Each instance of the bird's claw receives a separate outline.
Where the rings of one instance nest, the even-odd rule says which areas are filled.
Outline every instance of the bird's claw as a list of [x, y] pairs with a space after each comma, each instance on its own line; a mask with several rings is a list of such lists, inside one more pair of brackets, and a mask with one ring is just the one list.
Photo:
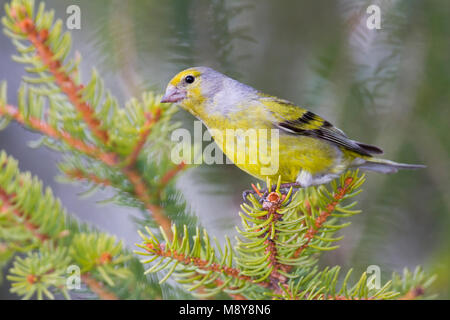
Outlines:
[[263, 193], [261, 193], [253, 183], [252, 185], [252, 189], [246, 190], [244, 191], [242, 195], [244, 201], [245, 203], [248, 199], [247, 198], [249, 194], [258, 195], [259, 197], [258, 201], [261, 203], [262, 203], [267, 196], [268, 194], [267, 190]]
[[255, 194], [257, 193], [253, 190], [247, 189], [249, 190], [245, 190], [242, 194], [242, 197], [245, 203], [247, 200], [247, 198], [249, 194]]
[[[248, 199], [247, 198], [249, 194], [258, 195], [259, 199], [258, 198], [259, 203], [263, 203], [272, 190], [276, 190], [277, 186], [278, 185], [274, 185], [270, 188], [270, 192], [267, 188], [262, 190], [258, 190], [255, 185], [251, 184], [253, 189], [245, 190], [242, 195], [244, 201], [245, 203]], [[297, 183], [284, 183], [286, 184], [281, 184], [279, 190], [281, 194], [287, 195], [291, 187], [296, 188], [294, 187], [300, 188], [301, 186]], [[291, 199], [290, 198], [286, 204], [290, 203]]]

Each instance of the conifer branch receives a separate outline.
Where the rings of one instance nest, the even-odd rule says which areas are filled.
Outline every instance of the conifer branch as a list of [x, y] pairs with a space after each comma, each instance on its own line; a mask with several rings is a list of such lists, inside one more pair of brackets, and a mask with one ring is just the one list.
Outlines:
[[77, 85], [74, 79], [60, 68], [64, 65], [59, 59], [55, 58], [55, 54], [51, 48], [46, 43], [50, 33], [48, 29], [43, 29], [37, 30], [35, 23], [28, 15], [24, 7], [13, 7], [10, 13], [16, 24], [27, 38], [33, 45], [36, 49], [38, 56], [54, 77], [55, 81], [60, 88], [67, 96], [70, 101], [82, 116], [85, 122], [94, 134], [103, 144], [107, 145], [109, 141], [109, 134], [101, 125], [101, 121], [95, 116], [93, 108], [87, 103], [81, 99], [82, 95], [83, 85]]
[[[41, 183], [27, 173], [19, 173], [17, 162], [2, 151], [0, 155], [0, 223], [1, 237], [11, 244], [12, 250], [29, 253], [25, 259], [17, 257], [11, 272], [8, 278], [15, 283], [15, 292], [29, 299], [35, 291], [39, 298], [47, 297], [53, 299], [54, 295], [50, 292], [52, 287], [61, 291], [69, 299], [65, 284], [66, 268], [71, 264], [78, 265], [81, 269], [81, 279], [94, 292], [101, 298], [110, 299], [118, 298], [105, 284], [113, 288], [116, 280], [129, 275], [129, 271], [123, 267], [123, 263], [131, 258], [123, 251], [121, 244], [116, 242], [116, 239], [105, 234], [93, 232], [69, 219], [57, 199], [53, 198], [50, 190], [46, 189], [45, 194], [41, 190]], [[36, 255], [32, 250], [40, 249], [40, 254]], [[93, 273], [98, 274], [95, 278]]]
[[[265, 251], [269, 262], [268, 267], [272, 269], [268, 277], [271, 287], [278, 293], [282, 292], [281, 285], [286, 289], [288, 278], [286, 274], [291, 271], [293, 266], [281, 263], [278, 259], [278, 252], [276, 243], [279, 231], [275, 227], [278, 221], [282, 219], [283, 215], [277, 212], [281, 207], [286, 195], [281, 196], [279, 192], [275, 191], [270, 193], [265, 197], [260, 194], [263, 201], [262, 209], [267, 210], [267, 215], [259, 217], [258, 218], [264, 221], [271, 220], [271, 227], [266, 231], [271, 235], [266, 238], [264, 233], [259, 235], [260, 238], [264, 238]], [[345, 179], [343, 186], [338, 188], [337, 192], [333, 194], [330, 201], [325, 205], [325, 209], [317, 217], [312, 225], [303, 236], [304, 242], [293, 254], [293, 258], [296, 259], [300, 256], [303, 250], [307, 248], [314, 237], [319, 231], [326, 220], [334, 211], [338, 204], [351, 189], [351, 185], [354, 180], [353, 176]], [[261, 229], [256, 229], [256, 232], [260, 233]], [[305, 201], [307, 206], [309, 202]], [[271, 185], [269, 181], [267, 185]], [[252, 186], [257, 190], [256, 186]]]
[[110, 166], [117, 165], [117, 156], [111, 153], [104, 152], [92, 145], [90, 145], [74, 137], [69, 133], [63, 130], [54, 128], [47, 123], [34, 117], [30, 116], [26, 118], [22, 115], [16, 107], [9, 105], [4, 105], [0, 104], [0, 116], [5, 116], [10, 118], [22, 125], [39, 132], [42, 134], [57, 140], [63, 141], [72, 148], [88, 156], [101, 161]]
[[[394, 281], [388, 282], [381, 288], [370, 289], [367, 283], [368, 277], [364, 272], [355, 285], [349, 288], [348, 281], [351, 269], [346, 275], [342, 284], [338, 284], [339, 267], [329, 268], [319, 271], [315, 265], [318, 252], [338, 248], [330, 244], [342, 238], [333, 238], [332, 234], [350, 224], [338, 224], [342, 218], [351, 216], [361, 211], [352, 209], [356, 202], [344, 206], [342, 202], [357, 195], [364, 180], [364, 176], [360, 176], [358, 172], [347, 172], [338, 181], [331, 184], [331, 191], [324, 186], [302, 189], [294, 193], [292, 187], [287, 194], [280, 193], [279, 182], [274, 192], [262, 195], [262, 204], [251, 195], [248, 200], [250, 204], [244, 203], [241, 208], [245, 214], [241, 214], [243, 229], [237, 231], [246, 239], [237, 238], [236, 252], [228, 245], [223, 249], [218, 245], [214, 249], [205, 230], [203, 237], [204, 241], [200, 241], [199, 230], [193, 238], [193, 246], [188, 245], [188, 234], [185, 227], [183, 236], [179, 235], [175, 226], [173, 226], [174, 239], [161, 244], [149, 229], [148, 236], [140, 233], [144, 243], [137, 245], [146, 251], [136, 253], [150, 256], [148, 260], [143, 260], [143, 264], [154, 263], [146, 272], [157, 272], [163, 270], [168, 270], [162, 281], [172, 276], [190, 290], [202, 289], [195, 295], [204, 296], [214, 294], [221, 290], [238, 299], [247, 298], [260, 299], [270, 297], [277, 299], [304, 300], [362, 300], [393, 299], [417, 287], [417, 284], [428, 285], [432, 279], [427, 279], [422, 273], [417, 271], [412, 276], [407, 272], [403, 279], [393, 275]], [[209, 287], [215, 282], [215, 291]], [[400, 284], [409, 284], [399, 289]], [[216, 251], [220, 252], [220, 256], [216, 256]], [[227, 268], [223, 266], [226, 260]], [[273, 185], [268, 181], [267, 186]]]
[[161, 244], [155, 245], [149, 242], [146, 246], [150, 252], [154, 255], [165, 258], [170, 258], [188, 266], [191, 265], [195, 266], [197, 269], [205, 271], [210, 271], [218, 273], [222, 273], [230, 277], [240, 280], [249, 281], [251, 282], [251, 277], [241, 275], [241, 273], [238, 269], [220, 265], [221, 264], [211, 262], [197, 257], [192, 257], [176, 251], [175, 250], [167, 249], [165, 244]]
[[147, 112], [145, 114], [146, 121], [139, 136], [139, 139], [135, 146], [133, 150], [130, 154], [125, 161], [126, 165], [130, 167], [134, 166], [139, 155], [141, 151], [144, 146], [147, 139], [151, 132], [152, 127], [159, 119], [161, 115], [161, 109], [157, 109], [155, 115], [153, 115]]
[[[5, 190], [0, 187], [0, 214], [3, 214], [7, 212], [11, 212], [19, 218], [25, 228], [30, 231], [31, 234], [42, 243], [51, 240], [59, 240], [60, 236], [61, 235], [65, 236], [69, 234], [61, 232], [57, 237], [58, 238], [53, 239], [47, 234], [41, 233], [39, 232], [40, 226], [37, 225], [30, 222], [30, 220], [27, 215], [20, 211], [15, 208], [13, 196], [7, 194]], [[96, 293], [101, 299], [110, 300], [115, 300], [119, 299], [111, 292], [108, 292], [105, 288], [103, 284], [99, 281], [95, 279], [88, 273], [83, 273], [85, 274], [81, 274], [81, 280], [90, 288], [92, 292]], [[29, 274], [26, 276], [27, 282], [31, 285], [35, 284], [40, 280], [37, 276], [33, 274]]]
[[169, 276], [174, 275], [180, 283], [185, 284], [190, 291], [197, 290], [196, 295], [200, 297], [206, 297], [214, 295], [222, 291], [237, 299], [246, 299], [240, 292], [250, 286], [254, 287], [267, 288], [267, 283], [256, 282], [250, 277], [245, 275], [237, 268], [232, 266], [231, 261], [233, 253], [229, 242], [224, 249], [217, 247], [220, 255], [216, 255], [216, 251], [211, 245], [210, 239], [204, 229], [202, 242], [198, 228], [195, 236], [192, 237], [193, 241], [192, 248], [189, 242], [189, 237], [186, 225], [184, 228], [184, 235], [179, 237], [175, 224], [173, 227], [174, 240], [169, 240], [165, 235], [166, 243], [160, 243], [153, 234], [150, 229], [146, 228], [148, 236], [140, 232], [139, 233], [143, 240], [143, 244], [138, 244], [138, 246], [146, 251], [136, 251], [136, 253], [145, 256], [150, 256], [150, 259], [141, 261], [144, 263], [149, 263], [154, 261], [159, 258], [158, 262], [145, 272], [157, 272], [164, 268], [170, 269], [161, 281], [162, 282], [167, 280]]
[[63, 173], [64, 171], [65, 175], [72, 179], [77, 180], [83, 180], [91, 182], [97, 185], [100, 185], [106, 187], [112, 186], [112, 182], [110, 180], [99, 177], [97, 175], [90, 173], [83, 172], [82, 170], [76, 168], [74, 169], [70, 169], [64, 170], [63, 168]]
[[424, 295], [425, 293], [425, 291], [423, 287], [419, 286], [417, 286], [408, 291], [405, 295], [399, 298], [399, 300], [413, 300], [418, 298], [419, 297]]
[[[61, 236], [66, 236], [69, 234], [63, 231], [53, 237], [48, 234], [40, 232], [40, 226], [34, 223], [30, 222], [30, 215], [20, 211], [14, 201], [14, 195], [8, 194], [0, 185], [0, 214], [6, 214], [10, 212], [20, 219], [15, 220], [19, 225], [20, 223], [37, 239], [43, 243], [52, 240], [55, 245], [55, 241], [60, 240]], [[92, 277], [88, 274], [81, 274], [82, 281], [86, 283], [87, 286], [102, 299], [115, 300], [118, 298], [112, 293], [107, 291], [102, 283]], [[39, 280], [37, 276], [33, 274], [29, 274], [26, 278], [28, 283], [32, 285], [38, 282]], [[3, 158], [3, 163], [0, 163], [1, 168], [6, 168], [7, 164], [7, 158]]]
[[306, 239], [306, 243], [305, 243], [295, 251], [294, 256], [295, 258], [300, 257], [302, 253], [308, 246], [314, 237], [319, 231], [320, 229], [326, 221], [329, 216], [333, 213], [335, 209], [338, 204], [351, 189], [351, 185], [355, 179], [352, 177], [348, 177], [344, 182], [343, 186], [338, 188], [337, 192], [333, 194], [331, 202], [327, 204], [325, 208], [315, 220], [314, 225], [310, 227], [304, 237]]
[[39, 226], [34, 224], [27, 218], [25, 214], [16, 209], [15, 208], [13, 202], [13, 196], [7, 194], [5, 190], [0, 187], [0, 214], [4, 214], [8, 212], [11, 212], [22, 221], [24, 227], [31, 232], [32, 235], [37, 239], [42, 242], [44, 242], [51, 238], [47, 235], [39, 232]]
[[[270, 284], [274, 290], [278, 291], [279, 290], [278, 286], [281, 285], [285, 286], [288, 279], [287, 277], [279, 273], [278, 269], [279, 270], [287, 271], [288, 266], [283, 264], [278, 261], [278, 251], [275, 242], [278, 236], [278, 231], [275, 227], [275, 224], [282, 218], [282, 214], [280, 214], [276, 211], [280, 208], [285, 196], [281, 197], [279, 193], [275, 191], [268, 194], [263, 203], [263, 209], [267, 211], [267, 216], [260, 217], [264, 220], [265, 219], [271, 219], [272, 223], [270, 231], [268, 231], [272, 236], [264, 240], [264, 244], [266, 247], [265, 252], [268, 253], [269, 266], [273, 268], [269, 276], [269, 280]], [[262, 234], [260, 237], [264, 237]]]
[[[153, 128], [162, 117], [163, 110], [157, 106], [152, 112], [145, 111], [143, 117], [146, 121], [141, 126], [140, 132], [134, 147], [125, 154], [118, 150], [108, 130], [115, 129], [106, 123], [102, 123], [102, 110], [98, 111], [96, 107], [101, 96], [101, 92], [96, 93], [98, 78], [94, 75], [92, 80], [86, 87], [79, 83], [72, 75], [77, 73], [77, 64], [72, 62], [72, 68], [64, 64], [64, 59], [68, 53], [69, 37], [61, 36], [58, 22], [50, 29], [52, 16], [45, 13], [42, 3], [36, 16], [33, 18], [32, 6], [29, 2], [13, 1], [12, 5], [7, 7], [7, 14], [11, 21], [4, 19], [3, 21], [8, 31], [29, 41], [36, 52], [38, 60], [31, 60], [25, 55], [21, 62], [28, 61], [36, 66], [33, 70], [48, 71], [52, 76], [50, 80], [54, 82], [58, 89], [67, 96], [68, 100], [74, 108], [81, 116], [84, 122], [100, 144], [94, 143], [87, 143], [72, 136], [66, 131], [54, 128], [43, 121], [30, 115], [24, 116], [19, 110], [10, 106], [0, 107], [0, 115], [6, 115], [18, 122], [53, 138], [64, 141], [70, 147], [93, 158], [104, 162], [107, 166], [118, 168], [133, 187], [133, 193], [153, 215], [155, 222], [162, 226], [168, 236], [172, 237], [170, 226], [172, 222], [167, 216], [162, 208], [155, 203], [159, 192], [155, 193], [154, 199], [150, 195], [150, 189], [142, 175], [136, 167], [136, 162]], [[110, 108], [114, 103], [109, 96], [102, 108]], [[48, 82], [49, 79], [41, 76], [40, 82]], [[22, 47], [16, 42], [19, 50], [23, 54]], [[32, 19], [43, 18], [39, 22]], [[49, 100], [53, 99], [51, 95], [47, 94]], [[30, 80], [32, 84], [38, 80]], [[46, 18], [50, 21], [43, 23]], [[41, 88], [36, 90], [43, 92]]]
[[182, 161], [181, 163], [177, 165], [173, 168], [167, 171], [161, 179], [159, 184], [160, 184], [162, 190], [179, 172], [180, 172], [184, 170], [186, 167], [186, 166], [185, 162]]
[[118, 297], [114, 294], [113, 293], [106, 290], [103, 284], [94, 278], [88, 273], [86, 273], [81, 275], [81, 278], [84, 283], [88, 286], [90, 290], [96, 294], [97, 294], [97, 296], [103, 300], [118, 300]]
[[171, 221], [164, 213], [163, 208], [152, 203], [151, 198], [148, 191], [147, 192], [147, 187], [139, 174], [132, 168], [125, 167], [122, 170], [125, 175], [134, 187], [134, 191], [136, 195], [144, 204], [147, 209], [152, 213], [152, 217], [159, 226], [161, 226], [164, 231], [171, 240], [173, 236], [171, 229]]
[[[99, 160], [110, 166], [118, 166], [119, 162], [117, 160], [118, 156], [110, 152], [109, 153], [103, 152], [94, 146], [85, 144], [84, 142], [73, 137], [68, 133], [64, 131], [55, 129], [46, 123], [37, 119], [32, 117], [24, 118], [15, 107], [8, 105], [2, 106], [0, 103], [0, 115], [7, 116], [21, 124], [37, 131], [52, 138], [64, 141], [68, 145], [82, 153]], [[170, 228], [171, 222], [164, 214], [162, 208], [153, 204], [152, 203], [147, 187], [133, 165], [145, 141], [144, 140], [148, 136], [151, 125], [149, 124], [145, 134], [144, 134], [131, 159], [131, 165], [121, 168], [122, 171], [134, 187], [135, 192], [138, 197], [152, 214], [156, 222], [164, 228], [170, 238], [172, 237]], [[90, 173], [87, 178], [91, 178], [91, 181], [104, 185], [108, 182], [104, 179], [99, 178]], [[68, 171], [70, 177], [80, 178], [81, 170]], [[162, 179], [166, 184], [177, 172], [170, 172], [170, 176], [166, 176]]]

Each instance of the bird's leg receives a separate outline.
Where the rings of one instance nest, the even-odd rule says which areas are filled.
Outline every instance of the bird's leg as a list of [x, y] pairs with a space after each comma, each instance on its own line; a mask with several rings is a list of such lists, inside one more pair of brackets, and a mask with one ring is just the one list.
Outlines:
[[[277, 185], [272, 185], [269, 191], [268, 189], [258, 190], [257, 188], [253, 183], [252, 185], [253, 189], [247, 190], [244, 191], [242, 195], [243, 196], [243, 200], [246, 201], [249, 194], [256, 194], [260, 197], [259, 201], [263, 203], [264, 200], [272, 190], [276, 190]], [[301, 188], [301, 185], [297, 182], [294, 182], [290, 183], [285, 183], [280, 185], [280, 189], [281, 193], [286, 194], [292, 186], [292, 188]]]
[[[293, 182], [291, 183], [285, 183], [280, 185], [280, 191], [282, 194], [286, 194], [288, 193], [290, 188], [301, 188], [301, 185], [297, 182]], [[287, 203], [285, 205], [291, 204], [290, 203], [292, 199], [292, 196], [291, 196]]]
[[247, 197], [249, 194], [253, 194], [253, 195], [257, 194], [260, 198], [261, 199], [263, 199], [263, 195], [257, 188], [254, 184], [251, 184], [252, 188], [253, 189], [245, 190], [242, 194], [242, 195], [244, 202], [247, 201]]
[[285, 189], [283, 190], [287, 190], [286, 193], [288, 192], [291, 187], [294, 188], [301, 188], [302, 186], [297, 182], [290, 182], [292, 183], [288, 183], [280, 184], [280, 190]]

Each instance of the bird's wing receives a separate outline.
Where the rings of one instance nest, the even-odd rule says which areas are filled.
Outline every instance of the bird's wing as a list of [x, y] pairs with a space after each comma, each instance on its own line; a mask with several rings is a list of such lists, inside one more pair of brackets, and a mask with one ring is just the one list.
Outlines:
[[344, 132], [334, 126], [329, 122], [317, 115], [307, 110], [297, 106], [288, 101], [272, 97], [265, 96], [261, 100], [264, 105], [271, 111], [275, 119], [274, 126], [290, 134], [294, 134], [319, 138], [335, 144], [348, 150], [366, 156], [373, 154], [379, 154], [383, 152], [380, 148], [352, 140], [347, 137]]

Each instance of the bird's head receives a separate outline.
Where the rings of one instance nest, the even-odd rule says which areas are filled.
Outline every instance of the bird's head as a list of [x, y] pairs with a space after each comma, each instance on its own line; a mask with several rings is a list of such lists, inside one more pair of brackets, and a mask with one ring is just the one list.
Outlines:
[[171, 79], [162, 98], [161, 102], [166, 103], [176, 103], [184, 107], [192, 103], [198, 103], [205, 99], [209, 95], [207, 82], [212, 82], [211, 75], [215, 73], [219, 74], [210, 68], [202, 67], [193, 67], [180, 72]]
[[252, 88], [242, 84], [208, 67], [193, 67], [180, 72], [171, 79], [162, 98], [161, 102], [166, 103], [176, 103], [185, 109], [197, 116], [203, 109], [207, 107], [209, 112], [215, 112], [226, 113], [228, 108], [244, 98], [251, 92], [257, 91]]

